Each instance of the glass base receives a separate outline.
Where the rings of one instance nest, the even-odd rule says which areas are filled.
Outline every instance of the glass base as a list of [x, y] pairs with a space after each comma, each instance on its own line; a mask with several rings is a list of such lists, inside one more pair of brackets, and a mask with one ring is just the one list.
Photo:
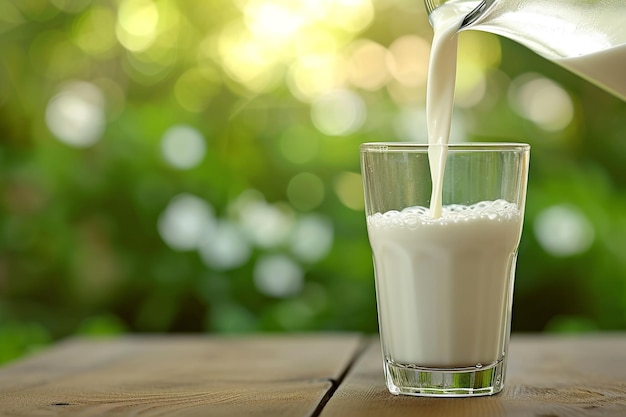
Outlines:
[[387, 359], [383, 362], [387, 386], [390, 392], [395, 395], [403, 395], [441, 397], [461, 397], [482, 396], [495, 394], [501, 391], [504, 385], [505, 361], [501, 360], [487, 366], [480, 366], [461, 368], [430, 368], [397, 363]]

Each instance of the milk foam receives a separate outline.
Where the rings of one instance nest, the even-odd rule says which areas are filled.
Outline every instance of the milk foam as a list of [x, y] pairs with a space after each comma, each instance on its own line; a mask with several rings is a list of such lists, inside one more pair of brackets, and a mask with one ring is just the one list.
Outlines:
[[418, 206], [404, 208], [402, 211], [391, 210], [383, 214], [379, 213], [374, 214], [367, 217], [368, 226], [375, 228], [402, 228], [415, 229], [425, 224], [447, 224], [459, 222], [465, 222], [480, 219], [484, 219], [500, 221], [508, 221], [512, 220], [517, 221], [521, 215], [516, 205], [501, 199], [493, 201], [483, 201], [470, 206], [455, 204], [442, 207], [442, 214], [437, 218], [433, 217], [429, 208]]

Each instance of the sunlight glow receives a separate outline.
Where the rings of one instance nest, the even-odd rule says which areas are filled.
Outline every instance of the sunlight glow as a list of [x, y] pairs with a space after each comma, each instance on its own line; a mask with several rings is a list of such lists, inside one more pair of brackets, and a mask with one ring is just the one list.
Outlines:
[[118, 22], [116, 32], [119, 41], [127, 50], [136, 52], [144, 50], [151, 46], [155, 39], [157, 34], [157, 27], [159, 20], [159, 12], [155, 3], [150, 0], [122, 0], [118, 12]]
[[221, 32], [218, 42], [218, 49], [223, 68], [231, 78], [256, 92], [265, 91], [278, 81], [280, 75], [276, 66], [280, 60], [281, 50], [252, 36], [242, 24], [237, 22], [230, 25]]
[[[374, 18], [374, 8], [371, 0], [302, 0], [298, 1], [284, 0], [239, 0], [237, 4], [243, 12], [243, 21], [233, 21], [220, 31], [218, 41], [219, 57], [229, 77], [254, 92], [264, 92], [276, 86], [285, 73], [289, 74], [289, 86], [293, 95], [303, 101], [310, 101], [313, 97], [343, 86], [346, 70], [345, 65], [337, 65], [338, 60], [342, 58], [340, 51], [350, 40], [352, 36], [367, 27]], [[337, 67], [343, 67], [340, 72]]]
[[245, 17], [246, 25], [254, 35], [263, 38], [269, 38], [268, 40], [273, 41], [288, 40], [305, 22], [305, 16], [298, 12], [294, 7], [294, 2], [283, 2], [259, 1], [257, 2], [251, 2], [245, 9]]
[[327, 18], [334, 25], [344, 30], [355, 33], [365, 29], [372, 21], [374, 17], [374, 6], [370, 0], [334, 0]]

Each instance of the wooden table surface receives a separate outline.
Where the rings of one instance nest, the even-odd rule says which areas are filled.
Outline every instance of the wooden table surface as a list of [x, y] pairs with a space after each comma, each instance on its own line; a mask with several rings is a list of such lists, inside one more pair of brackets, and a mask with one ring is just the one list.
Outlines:
[[70, 339], [31, 357], [0, 368], [0, 416], [316, 416], [329, 417], [374, 416], [485, 417], [508, 416], [551, 417], [626, 416], [626, 333], [572, 336], [514, 335], [511, 342], [506, 388], [496, 396], [473, 398], [426, 398], [394, 396], [388, 393], [383, 380], [381, 354], [377, 338], [351, 334], [262, 335], [233, 337], [203, 336], [129, 336], [112, 339]]

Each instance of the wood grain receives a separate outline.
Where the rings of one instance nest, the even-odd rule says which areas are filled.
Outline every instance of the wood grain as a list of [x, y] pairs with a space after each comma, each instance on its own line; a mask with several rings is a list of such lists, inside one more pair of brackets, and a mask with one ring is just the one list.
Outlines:
[[204, 337], [128, 337], [110, 340], [75, 339], [61, 344], [43, 354], [0, 370], [0, 416], [191, 416], [311, 416], [333, 391], [361, 345], [360, 335], [308, 335], [218, 338]]
[[384, 384], [382, 369], [382, 357], [378, 340], [372, 340], [366, 351], [356, 362], [344, 381], [324, 408], [321, 417], [371, 416], [384, 417], [422, 416], [435, 417], [494, 417], [498, 416], [531, 417], [626, 417], [626, 335], [601, 334], [571, 337], [523, 336], [515, 335], [511, 343], [506, 387], [502, 393], [490, 397], [445, 399], [396, 396], [389, 394]]
[[506, 389], [496, 396], [464, 399], [441, 399], [394, 396], [388, 393], [383, 381], [381, 356], [378, 339], [346, 334], [309, 334], [311, 335], [227, 337], [136, 336], [109, 340], [77, 339], [66, 341], [39, 355], [0, 369], [0, 417], [44, 416], [257, 416], [366, 417], [370, 416], [489, 417], [619, 417], [626, 416], [626, 334], [616, 335], [604, 334], [570, 337], [514, 336], [511, 343]]

